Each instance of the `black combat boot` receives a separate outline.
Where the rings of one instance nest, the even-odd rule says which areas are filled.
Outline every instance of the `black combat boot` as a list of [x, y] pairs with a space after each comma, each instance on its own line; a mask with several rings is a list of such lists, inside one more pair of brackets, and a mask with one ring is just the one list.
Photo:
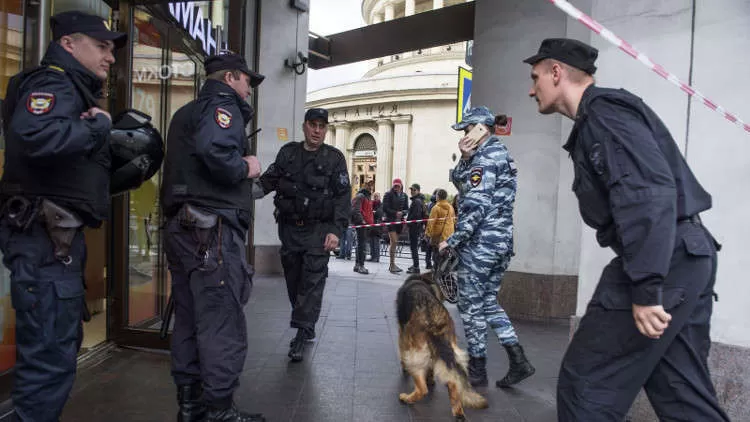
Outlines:
[[214, 408], [209, 409], [205, 421], [208, 422], [265, 422], [266, 420], [262, 414], [251, 414], [239, 411], [233, 404], [231, 407], [222, 409]]
[[509, 346], [504, 346], [508, 354], [510, 366], [507, 374], [502, 380], [496, 381], [496, 386], [502, 388], [508, 387], [517, 383], [529, 377], [535, 373], [535, 369], [526, 358], [524, 351], [521, 345], [517, 343]]
[[293, 362], [299, 362], [303, 360], [304, 345], [306, 338], [304, 331], [305, 330], [299, 329], [298, 330], [297, 334], [290, 344], [290, 349], [288, 355]]
[[486, 368], [486, 357], [470, 357], [468, 371], [469, 369], [469, 380], [472, 386], [486, 386], [488, 383]]
[[177, 394], [179, 409], [177, 419], [178, 422], [201, 422], [205, 416], [206, 410], [205, 404], [201, 401], [202, 389], [200, 382], [188, 385], [177, 386]]

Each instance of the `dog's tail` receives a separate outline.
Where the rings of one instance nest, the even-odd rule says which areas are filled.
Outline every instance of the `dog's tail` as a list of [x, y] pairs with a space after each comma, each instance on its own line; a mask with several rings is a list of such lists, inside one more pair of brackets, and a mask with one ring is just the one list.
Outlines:
[[485, 397], [479, 394], [474, 390], [469, 382], [467, 374], [467, 366], [468, 356], [466, 352], [460, 349], [457, 345], [450, 342], [445, 337], [430, 336], [431, 342], [437, 354], [435, 369], [435, 374], [438, 379], [445, 383], [451, 382], [456, 385], [463, 404], [468, 407], [481, 409], [488, 407], [488, 403]]

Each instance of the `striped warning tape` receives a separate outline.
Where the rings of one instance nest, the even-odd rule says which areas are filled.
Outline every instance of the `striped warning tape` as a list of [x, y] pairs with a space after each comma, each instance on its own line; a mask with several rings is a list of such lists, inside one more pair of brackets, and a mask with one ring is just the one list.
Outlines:
[[642, 63], [663, 78], [669, 81], [691, 96], [696, 97], [702, 101], [704, 105], [722, 115], [729, 121], [743, 128], [746, 132], [750, 133], [750, 124], [746, 123], [739, 119], [736, 115], [729, 112], [719, 105], [706, 97], [690, 85], [681, 81], [673, 74], [660, 65], [655, 63], [646, 56], [638, 51], [630, 44], [617, 36], [612, 32], [565, 0], [548, 0], [571, 17], [579, 21], [586, 26], [635, 59]]

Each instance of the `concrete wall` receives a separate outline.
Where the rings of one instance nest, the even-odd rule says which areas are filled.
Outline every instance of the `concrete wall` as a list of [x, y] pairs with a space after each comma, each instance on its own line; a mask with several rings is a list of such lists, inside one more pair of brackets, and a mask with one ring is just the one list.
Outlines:
[[534, 53], [543, 38], [566, 34], [566, 18], [553, 7], [546, 7], [544, 2], [516, 0], [478, 0], [476, 4], [472, 105], [485, 105], [497, 113], [505, 113], [513, 118], [512, 133], [505, 141], [519, 168], [517, 198], [514, 218], [516, 254], [510, 265], [510, 270], [528, 273], [556, 275], [574, 275], [578, 273], [578, 261], [580, 241], [580, 217], [572, 218], [578, 211], [570, 188], [572, 181], [572, 170], [566, 156], [560, 151], [568, 132], [562, 130], [562, 118], [558, 116], [539, 116], [536, 106], [527, 96], [529, 85], [529, 68], [520, 61]]
[[[284, 67], [284, 59], [296, 57], [298, 50], [307, 56], [308, 34], [308, 13], [302, 13], [290, 7], [288, 2], [264, 2], [260, 8], [261, 17], [259, 71], [267, 77], [258, 89], [258, 127], [263, 129], [258, 135], [257, 154], [264, 171], [274, 160], [277, 153], [285, 141], [279, 139], [277, 129], [285, 129], [288, 134], [289, 141], [303, 140], [301, 125], [303, 120], [306, 88], [306, 75], [297, 76], [291, 69]], [[278, 249], [280, 245], [277, 232], [277, 226], [273, 216], [273, 193], [256, 202], [254, 229], [254, 243], [256, 247], [255, 261], [256, 271], [260, 273], [277, 273], [281, 271]]]
[[[570, 162], [565, 153], [553, 153], [570, 131], [571, 123], [563, 118], [537, 115], [536, 107], [527, 100], [529, 66], [521, 63], [522, 59], [534, 53], [543, 38], [566, 36], [588, 42], [600, 50], [596, 76], [598, 85], [627, 89], [643, 98], [660, 116], [670, 130], [700, 182], [713, 196], [713, 209], [703, 214], [703, 221], [723, 246], [720, 253], [716, 289], [720, 299], [714, 306], [711, 332], [713, 343], [709, 364], [720, 401], [733, 420], [750, 420], [750, 331], [743, 327], [749, 316], [750, 284], [746, 282], [747, 239], [750, 234], [750, 222], [746, 217], [750, 201], [745, 181], [750, 177], [750, 135], [681, 91], [547, 2], [527, 2], [511, 0], [478, 0], [475, 40], [474, 104], [486, 104], [513, 117], [513, 134], [508, 142], [511, 152], [517, 157], [521, 173], [517, 208], [518, 264], [539, 271], [557, 271], [577, 267], [578, 285], [577, 315], [582, 315], [604, 266], [614, 254], [596, 245], [593, 231], [581, 224], [574, 197], [570, 191]], [[685, 0], [648, 1], [581, 0], [574, 2], [576, 6], [682, 80], [691, 84], [719, 104], [748, 121], [745, 104], [750, 88], [750, 81], [739, 76], [750, 64], [750, 60], [744, 52], [750, 48], [750, 0], [723, 0], [712, 2]], [[631, 411], [634, 421], [656, 420], [646, 400], [641, 396]]]

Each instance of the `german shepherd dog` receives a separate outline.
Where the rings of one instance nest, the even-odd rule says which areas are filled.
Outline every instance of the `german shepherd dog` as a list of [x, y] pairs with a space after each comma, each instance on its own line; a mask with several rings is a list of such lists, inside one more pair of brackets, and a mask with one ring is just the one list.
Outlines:
[[443, 304], [443, 295], [439, 287], [433, 283], [431, 272], [409, 276], [398, 291], [396, 304], [399, 324], [399, 347], [401, 362], [404, 369], [414, 379], [415, 389], [410, 394], [402, 393], [398, 397], [403, 403], [411, 404], [421, 400], [428, 392], [427, 383], [433, 383], [434, 376], [447, 385], [453, 415], [456, 421], [465, 421], [463, 405], [473, 408], [486, 408], [488, 404], [485, 398], [473, 390], [467, 378], [467, 353], [458, 347], [453, 320]]

